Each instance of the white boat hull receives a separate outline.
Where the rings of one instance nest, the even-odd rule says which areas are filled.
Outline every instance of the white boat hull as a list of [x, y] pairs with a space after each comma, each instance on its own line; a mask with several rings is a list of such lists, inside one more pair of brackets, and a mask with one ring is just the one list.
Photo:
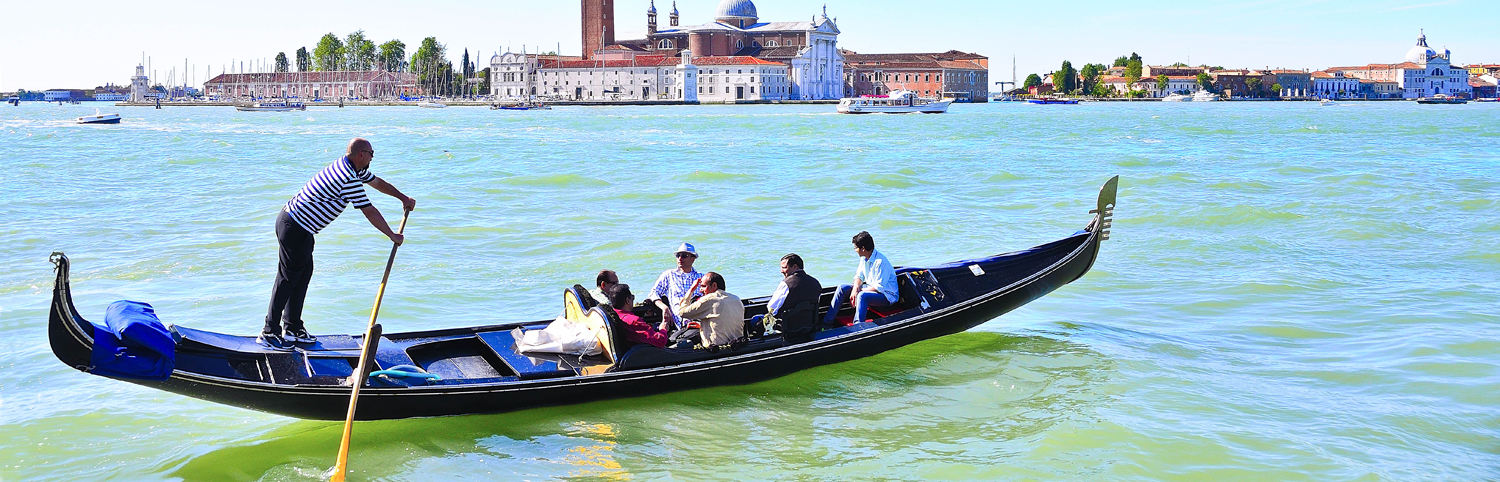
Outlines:
[[855, 114], [880, 113], [945, 113], [951, 104], [952, 100], [944, 100], [925, 104], [902, 106], [843, 104], [838, 105], [838, 113]]
[[85, 116], [77, 118], [77, 124], [116, 124], [120, 122], [121, 118], [119, 114], [95, 114], [97, 115]]

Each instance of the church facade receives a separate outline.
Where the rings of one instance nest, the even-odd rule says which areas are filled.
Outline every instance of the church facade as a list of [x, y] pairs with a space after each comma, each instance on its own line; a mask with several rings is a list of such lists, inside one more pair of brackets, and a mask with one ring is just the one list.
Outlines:
[[1440, 54], [1430, 47], [1424, 32], [1419, 37], [1416, 45], [1406, 53], [1405, 62], [1397, 64], [1372, 64], [1364, 66], [1330, 68], [1328, 72], [1340, 72], [1349, 77], [1379, 81], [1395, 82], [1403, 98], [1414, 99], [1441, 95], [1466, 98], [1472, 96], [1469, 71], [1461, 66], [1454, 66], [1451, 62], [1451, 53], [1446, 49]]
[[[747, 96], [738, 100], [748, 100], [749, 79], [755, 78], [756, 98], [769, 89], [765, 96], [782, 99], [839, 99], [845, 95], [844, 68], [845, 60], [836, 40], [840, 33], [835, 20], [829, 17], [825, 9], [820, 17], [814, 14], [808, 22], [762, 22], [752, 0], [720, 0], [711, 23], [683, 26], [675, 0], [665, 26], [658, 25], [658, 13], [653, 0], [646, 14], [646, 39], [616, 40], [614, 0], [582, 0], [582, 60], [593, 61], [602, 69], [610, 61], [631, 61], [635, 63], [659, 63], [664, 59], [681, 59], [686, 52], [696, 62], [713, 66], [714, 75], [722, 75], [720, 66], [734, 66], [732, 72], [756, 70], [760, 74], [776, 69], [768, 64], [781, 64], [785, 82], [766, 84], [763, 75], [748, 77], [744, 85], [730, 87], [732, 93], [744, 86]], [[723, 97], [725, 85], [714, 85], [716, 97]], [[769, 80], [780, 81], [774, 73]], [[721, 56], [735, 59], [715, 60]]]

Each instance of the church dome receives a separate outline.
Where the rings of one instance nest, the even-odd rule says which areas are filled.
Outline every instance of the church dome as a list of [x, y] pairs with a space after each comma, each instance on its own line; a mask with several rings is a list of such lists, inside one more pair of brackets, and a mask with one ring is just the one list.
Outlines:
[[739, 20], [747, 20], [754, 23], [758, 18], [758, 14], [755, 6], [751, 0], [722, 0], [717, 8], [715, 16], [716, 21], [726, 22], [726, 23]]
[[1426, 64], [1430, 58], [1437, 57], [1437, 53], [1427, 45], [1425, 34], [1419, 37], [1417, 45], [1408, 51], [1405, 57], [1405, 61], [1421, 64]]

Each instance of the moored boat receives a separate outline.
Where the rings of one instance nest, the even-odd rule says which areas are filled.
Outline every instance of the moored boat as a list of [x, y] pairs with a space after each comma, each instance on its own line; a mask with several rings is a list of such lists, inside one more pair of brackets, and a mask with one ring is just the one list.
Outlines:
[[79, 124], [117, 124], [121, 122], [121, 118], [119, 114], [101, 114], [97, 108], [94, 115], [78, 117], [75, 121]]
[[290, 100], [279, 99], [265, 101], [255, 102], [248, 105], [236, 105], [237, 111], [254, 112], [277, 112], [300, 111], [306, 110], [305, 104], [298, 100]]
[[1192, 100], [1190, 96], [1178, 93], [1174, 93], [1162, 98], [1162, 101], [1167, 102], [1188, 102]]
[[954, 100], [944, 99], [936, 100], [919, 98], [915, 92], [903, 90], [898, 90], [884, 96], [864, 96], [852, 98], [843, 98], [838, 105], [837, 112], [851, 114], [882, 113], [945, 113]]
[[551, 110], [551, 107], [539, 101], [525, 101], [511, 104], [491, 104], [491, 110]]
[[[253, 338], [160, 324], [147, 306], [129, 311], [112, 305], [102, 326], [80, 317], [71, 297], [70, 260], [61, 253], [53, 253], [56, 275], [48, 329], [52, 351], [62, 362], [81, 371], [229, 405], [301, 418], [335, 420], [345, 417], [353, 378], [369, 385], [361, 389], [357, 418], [364, 420], [499, 412], [771, 379], [816, 366], [862, 358], [930, 338], [961, 332], [989, 321], [1082, 277], [1095, 264], [1102, 241], [1109, 239], [1118, 177], [1101, 187], [1090, 221], [1079, 232], [1029, 249], [930, 266], [897, 268], [899, 301], [865, 318], [815, 333], [810, 341], [789, 342], [779, 334], [757, 335], [714, 350], [666, 349], [626, 343], [614, 311], [591, 305], [593, 299], [579, 285], [563, 291], [564, 322], [580, 323], [596, 337], [603, 352], [593, 356], [547, 355], [517, 352], [517, 338], [526, 331], [544, 329], [551, 320], [376, 335], [372, 370], [423, 373], [422, 378], [392, 378], [356, 370], [364, 335], [323, 334], [313, 343], [282, 351], [257, 345]], [[789, 317], [818, 317], [828, 309], [834, 290], [825, 288], [817, 305], [802, 303]], [[769, 296], [745, 299], [745, 316], [764, 314]], [[122, 313], [150, 316], [110, 316]], [[853, 314], [847, 306], [839, 315]]]
[[1431, 97], [1417, 99], [1417, 103], [1422, 104], [1467, 104], [1467, 99], [1449, 96], [1442, 94], [1437, 94]]
[[1072, 99], [1057, 97], [1039, 97], [1037, 98], [1029, 99], [1027, 103], [1036, 104], [1049, 105], [1053, 104], [1068, 105], [1072, 105], [1080, 103], [1077, 99]]
[[1218, 95], [1213, 94], [1205, 91], [1201, 91], [1194, 94], [1191, 100], [1194, 102], [1213, 102], [1221, 100]]
[[440, 102], [429, 100], [417, 103], [417, 106], [424, 108], [444, 108], [448, 106]]

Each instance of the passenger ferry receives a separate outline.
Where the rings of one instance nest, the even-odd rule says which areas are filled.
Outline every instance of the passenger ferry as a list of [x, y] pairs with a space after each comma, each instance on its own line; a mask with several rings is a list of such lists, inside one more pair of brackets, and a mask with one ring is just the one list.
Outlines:
[[842, 98], [836, 112], [850, 114], [881, 113], [945, 113], [953, 101], [952, 99], [931, 100], [918, 98], [914, 92], [902, 90], [896, 90], [885, 96], [863, 96], [855, 98]]
[[275, 100], [256, 102], [249, 105], [240, 105], [235, 107], [239, 111], [262, 112], [276, 112], [299, 111], [306, 110], [305, 104], [298, 100], [280, 100]]

